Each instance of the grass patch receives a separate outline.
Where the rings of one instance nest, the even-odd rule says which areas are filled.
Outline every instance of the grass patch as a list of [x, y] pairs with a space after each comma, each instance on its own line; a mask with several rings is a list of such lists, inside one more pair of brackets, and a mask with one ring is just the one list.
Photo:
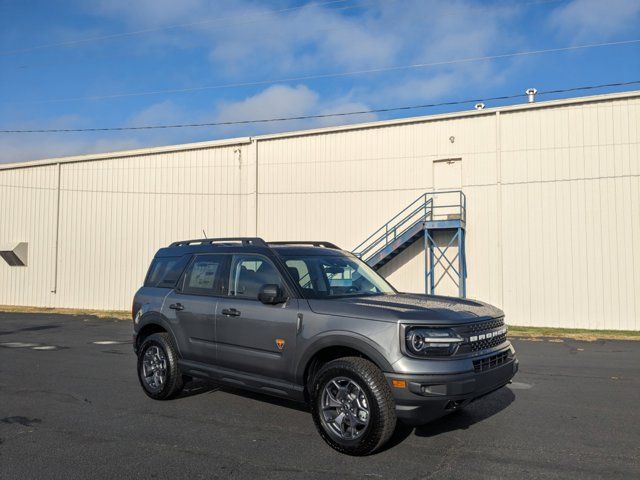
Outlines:
[[12, 306], [0, 305], [0, 312], [19, 313], [45, 313], [58, 314], [92, 316], [105, 319], [131, 320], [131, 311], [120, 311], [81, 309], [59, 308], [42, 307], [20, 306]]
[[579, 340], [592, 341], [601, 339], [620, 340], [633, 340], [640, 341], [640, 331], [599, 330], [539, 327], [515, 326], [509, 325], [509, 335], [516, 337], [526, 337], [530, 338], [541, 337], [564, 338], [570, 338]]

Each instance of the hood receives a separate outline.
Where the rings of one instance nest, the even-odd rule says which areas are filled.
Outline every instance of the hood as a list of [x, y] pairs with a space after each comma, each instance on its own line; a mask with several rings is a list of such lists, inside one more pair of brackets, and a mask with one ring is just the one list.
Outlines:
[[479, 321], [504, 316], [503, 312], [497, 308], [480, 301], [460, 298], [417, 294], [399, 293], [399, 294], [331, 299], [309, 299], [310, 308], [316, 313], [349, 317], [366, 318], [374, 320], [393, 322], [404, 321], [419, 321], [428, 324], [449, 325]]

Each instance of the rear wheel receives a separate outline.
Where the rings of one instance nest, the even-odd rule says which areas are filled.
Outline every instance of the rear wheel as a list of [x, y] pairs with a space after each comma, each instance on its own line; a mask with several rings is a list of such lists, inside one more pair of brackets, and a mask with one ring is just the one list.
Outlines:
[[329, 362], [321, 368], [314, 378], [311, 393], [311, 403], [314, 422], [321, 436], [331, 447], [340, 452], [352, 455], [366, 455], [372, 453], [384, 445], [392, 435], [396, 425], [395, 404], [390, 390], [383, 374], [374, 364], [365, 359], [357, 357], [346, 357]]
[[151, 335], [144, 340], [138, 353], [138, 378], [146, 394], [153, 399], [162, 400], [171, 398], [179, 394], [183, 386], [183, 379], [177, 363], [178, 355], [169, 335], [165, 333], [157, 333]]

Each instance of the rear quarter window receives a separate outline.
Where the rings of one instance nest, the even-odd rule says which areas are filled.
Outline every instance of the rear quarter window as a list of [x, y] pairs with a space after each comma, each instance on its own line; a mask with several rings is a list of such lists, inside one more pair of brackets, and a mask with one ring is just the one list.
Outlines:
[[174, 288], [182, 273], [186, 267], [190, 259], [190, 255], [186, 255], [181, 257], [163, 257], [155, 258], [152, 262], [143, 286], [147, 287]]

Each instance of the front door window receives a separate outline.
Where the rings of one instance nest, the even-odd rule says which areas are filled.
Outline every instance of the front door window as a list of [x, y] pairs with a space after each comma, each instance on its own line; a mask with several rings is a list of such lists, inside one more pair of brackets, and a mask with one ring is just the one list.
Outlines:
[[271, 284], [276, 284], [282, 288], [282, 280], [275, 266], [267, 258], [255, 255], [234, 256], [230, 276], [229, 295], [236, 297], [257, 300], [259, 291], [264, 285]]

